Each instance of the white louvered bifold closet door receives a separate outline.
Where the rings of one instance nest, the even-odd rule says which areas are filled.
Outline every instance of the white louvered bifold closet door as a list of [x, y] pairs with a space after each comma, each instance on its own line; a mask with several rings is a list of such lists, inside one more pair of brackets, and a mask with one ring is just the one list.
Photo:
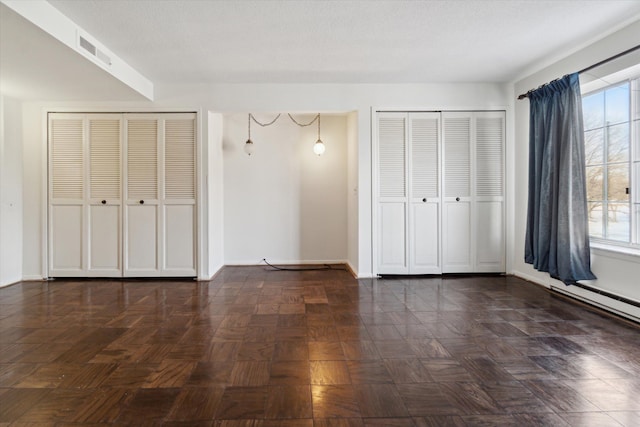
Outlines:
[[504, 199], [504, 176], [505, 116], [504, 112], [476, 112], [475, 169], [475, 196], [474, 207], [476, 226], [476, 251], [475, 272], [504, 272], [506, 267], [505, 256]]
[[127, 141], [126, 158], [125, 261], [125, 276], [195, 276], [195, 217], [196, 213], [195, 158], [196, 135], [195, 114], [189, 113], [141, 115], [126, 115]]
[[410, 194], [409, 203], [409, 274], [441, 274], [440, 250], [440, 113], [409, 113], [409, 178], [409, 190]]
[[121, 264], [121, 121], [119, 114], [74, 114], [50, 113], [48, 126], [49, 136], [49, 277], [118, 277], [122, 275]]
[[162, 137], [161, 133], [160, 120], [154, 116], [125, 116], [126, 135], [125, 172], [125, 208], [124, 222], [125, 226], [124, 239], [124, 276], [160, 276], [160, 251], [159, 226], [161, 222], [159, 204], [159, 165], [161, 161], [159, 157], [159, 147]]
[[377, 161], [378, 177], [377, 193], [378, 204], [377, 209], [378, 221], [377, 261], [379, 274], [408, 274], [408, 260], [407, 253], [408, 249], [407, 228], [408, 215], [407, 172], [408, 147], [407, 140], [407, 125], [408, 115], [404, 113], [378, 113], [377, 120]]
[[374, 144], [375, 178], [376, 228], [375, 239], [376, 274], [426, 274], [492, 272], [505, 272], [505, 258], [504, 195], [505, 111], [447, 111], [442, 112], [377, 112]]
[[194, 114], [184, 114], [179, 116], [172, 116], [164, 119], [164, 196], [163, 200], [164, 234], [164, 247], [162, 268], [165, 275], [178, 276], [192, 276], [196, 275], [195, 257], [196, 191], [195, 178], [196, 174], [195, 159], [196, 128]]
[[50, 277], [61, 276], [77, 277], [86, 275], [86, 255], [87, 249], [84, 241], [85, 217], [85, 135], [84, 116], [80, 114], [50, 114], [48, 121], [49, 176], [48, 255], [48, 273]]
[[504, 166], [505, 114], [502, 110], [493, 112], [443, 112], [444, 180], [443, 223], [443, 272], [448, 273], [473, 272], [505, 272], [504, 193]]
[[473, 272], [473, 260], [472, 256], [473, 244], [471, 240], [472, 232], [472, 213], [471, 186], [472, 166], [471, 159], [473, 124], [472, 113], [466, 112], [442, 112], [443, 128], [443, 183], [444, 191], [442, 221], [443, 226], [442, 237], [443, 260], [442, 271], [446, 273]]
[[50, 277], [146, 277], [169, 276], [196, 277], [196, 115], [192, 113], [149, 113], [142, 114], [98, 113], [76, 114], [50, 113], [48, 123], [49, 174], [48, 257], [48, 273]]
[[88, 214], [87, 238], [88, 236], [88, 257], [87, 276], [104, 277], [117, 277], [122, 275], [121, 261], [122, 257], [122, 224], [121, 171], [122, 121], [120, 115], [88, 115], [89, 152], [88, 179], [89, 187], [87, 204]]

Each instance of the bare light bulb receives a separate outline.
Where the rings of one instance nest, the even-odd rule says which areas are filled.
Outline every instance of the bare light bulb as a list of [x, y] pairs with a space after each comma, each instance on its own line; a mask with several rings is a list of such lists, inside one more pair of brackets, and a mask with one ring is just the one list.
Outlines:
[[319, 138], [314, 145], [313, 148], [314, 153], [318, 155], [318, 156], [322, 155], [325, 151], [325, 147], [326, 148], [322, 141]]
[[252, 140], [248, 139], [245, 144], [244, 149], [247, 155], [251, 156], [254, 150], [254, 144]]

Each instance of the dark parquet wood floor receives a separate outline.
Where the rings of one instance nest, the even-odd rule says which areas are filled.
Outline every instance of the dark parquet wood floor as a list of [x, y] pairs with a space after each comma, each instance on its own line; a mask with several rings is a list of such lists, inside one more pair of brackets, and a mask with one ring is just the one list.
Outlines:
[[0, 426], [146, 425], [242, 427], [303, 427], [512, 425], [523, 426], [640, 426], [640, 327], [552, 294], [539, 287], [513, 277], [459, 277], [380, 280], [355, 280], [346, 271], [274, 272], [265, 267], [226, 267], [212, 282], [176, 281], [58, 280], [44, 283], [27, 282], [0, 289]]

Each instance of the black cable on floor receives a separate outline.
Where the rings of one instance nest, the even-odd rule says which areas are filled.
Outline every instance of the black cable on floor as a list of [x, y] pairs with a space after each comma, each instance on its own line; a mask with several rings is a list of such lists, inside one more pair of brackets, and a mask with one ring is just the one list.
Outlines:
[[264, 258], [263, 258], [262, 262], [264, 262], [269, 266], [275, 270], [273, 271], [317, 271], [330, 270], [334, 270], [334, 269], [331, 265], [327, 264], [325, 264], [321, 267], [305, 267], [297, 268], [279, 267], [271, 264]]

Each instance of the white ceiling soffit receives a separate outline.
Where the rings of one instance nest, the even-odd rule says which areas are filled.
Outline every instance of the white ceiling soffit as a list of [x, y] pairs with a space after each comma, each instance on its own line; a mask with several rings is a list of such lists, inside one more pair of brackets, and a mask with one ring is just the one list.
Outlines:
[[405, 83], [442, 82], [509, 82], [563, 57], [640, 16], [640, 0], [426, 0], [422, 1], [386, 0], [370, 1], [206, 0], [48, 0], [51, 4], [117, 53], [122, 59], [156, 83]]
[[[0, 91], [3, 95], [27, 101], [140, 101], [148, 98], [95, 64], [67, 45], [58, 40], [4, 4], [0, 3]], [[69, 32], [75, 41], [76, 30], [74, 26]], [[40, 2], [33, 2], [34, 7]]]

